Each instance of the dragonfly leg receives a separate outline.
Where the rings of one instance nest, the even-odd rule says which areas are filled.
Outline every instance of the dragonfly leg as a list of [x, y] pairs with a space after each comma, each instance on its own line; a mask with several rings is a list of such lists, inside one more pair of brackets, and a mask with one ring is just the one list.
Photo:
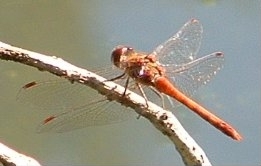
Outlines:
[[149, 108], [148, 101], [148, 97], [147, 99], [146, 95], [141, 86], [139, 83], [136, 83], [137, 86], [141, 94], [145, 100], [147, 108], [148, 106]]
[[126, 93], [128, 86], [130, 77], [128, 77], [126, 81], [125, 85], [124, 89], [125, 87], [124, 92], [122, 95], [123, 97], [127, 94]]
[[122, 74], [118, 76], [104, 81], [105, 82], [110, 81], [114, 81], [119, 79], [125, 76], [127, 74], [125, 73]]
[[[144, 91], [143, 90], [141, 86], [141, 83], [140, 85], [137, 81], [136, 84], [141, 94], [145, 100], [147, 108], [149, 107], [148, 102], [148, 100], [146, 96]], [[141, 115], [139, 115], [138, 114], [137, 119], [139, 119]]]
[[161, 99], [162, 104], [162, 108], [166, 109], [165, 108], [165, 103], [163, 95], [158, 91], [152, 87], [148, 87]]

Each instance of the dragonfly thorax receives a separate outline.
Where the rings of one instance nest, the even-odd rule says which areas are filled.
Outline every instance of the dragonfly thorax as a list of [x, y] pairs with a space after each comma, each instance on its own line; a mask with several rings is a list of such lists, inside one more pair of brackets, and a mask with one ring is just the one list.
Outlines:
[[153, 86], [155, 81], [156, 78], [157, 80], [157, 77], [164, 76], [165, 75], [165, 71], [157, 60], [154, 54], [150, 54], [138, 52], [136, 52], [133, 48], [124, 46], [119, 46], [114, 49], [112, 53], [111, 58], [112, 61], [115, 66], [123, 70], [126, 74], [132, 78], [137, 82], [146, 85]]

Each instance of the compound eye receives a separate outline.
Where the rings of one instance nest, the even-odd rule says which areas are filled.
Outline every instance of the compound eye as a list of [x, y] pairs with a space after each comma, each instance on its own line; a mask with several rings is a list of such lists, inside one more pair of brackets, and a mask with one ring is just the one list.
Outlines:
[[117, 46], [112, 52], [111, 56], [111, 60], [114, 65], [118, 67], [119, 67], [120, 62], [121, 58], [121, 56], [126, 54], [128, 51], [132, 51], [133, 49], [134, 48], [123, 46]]

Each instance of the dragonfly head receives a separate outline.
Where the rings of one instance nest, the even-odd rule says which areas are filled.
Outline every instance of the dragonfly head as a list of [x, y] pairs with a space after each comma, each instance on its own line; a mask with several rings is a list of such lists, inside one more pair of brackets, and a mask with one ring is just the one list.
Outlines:
[[113, 49], [111, 56], [111, 60], [113, 64], [117, 67], [121, 69], [125, 69], [126, 67], [125, 63], [127, 59], [127, 57], [129, 54], [129, 53], [133, 52], [133, 48], [125, 46], [117, 46], [117, 47]]

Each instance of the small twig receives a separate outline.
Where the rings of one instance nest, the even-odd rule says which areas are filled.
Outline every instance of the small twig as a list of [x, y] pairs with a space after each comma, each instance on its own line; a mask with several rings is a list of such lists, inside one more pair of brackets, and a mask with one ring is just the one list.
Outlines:
[[[181, 125], [172, 112], [166, 110], [148, 101], [149, 108], [144, 99], [140, 96], [130, 91], [127, 91], [128, 97], [121, 97], [124, 92], [124, 87], [121, 86], [109, 81], [105, 81], [106, 79], [86, 70], [75, 66], [63, 60], [63, 59], [52, 56], [48, 56], [19, 48], [11, 46], [7, 44], [0, 42], [0, 59], [6, 60], [10, 60], [31, 66], [36, 68], [42, 71], [47, 71], [58, 76], [67, 78], [68, 80], [80, 83], [88, 86], [96, 90], [102, 95], [111, 94], [107, 96], [108, 100], [113, 100], [118, 102], [127, 107], [130, 107], [136, 111], [140, 115], [146, 118], [159, 130], [165, 135], [174, 143], [176, 148], [180, 154], [182, 158], [185, 165], [211, 165], [207, 157], [204, 152], [190, 136]], [[140, 102], [144, 101], [144, 103]]]
[[0, 165], [2, 164], [4, 166], [40, 166], [40, 164], [34, 159], [30, 157], [23, 154], [19, 153], [12, 149], [1, 143], [0, 144]]

